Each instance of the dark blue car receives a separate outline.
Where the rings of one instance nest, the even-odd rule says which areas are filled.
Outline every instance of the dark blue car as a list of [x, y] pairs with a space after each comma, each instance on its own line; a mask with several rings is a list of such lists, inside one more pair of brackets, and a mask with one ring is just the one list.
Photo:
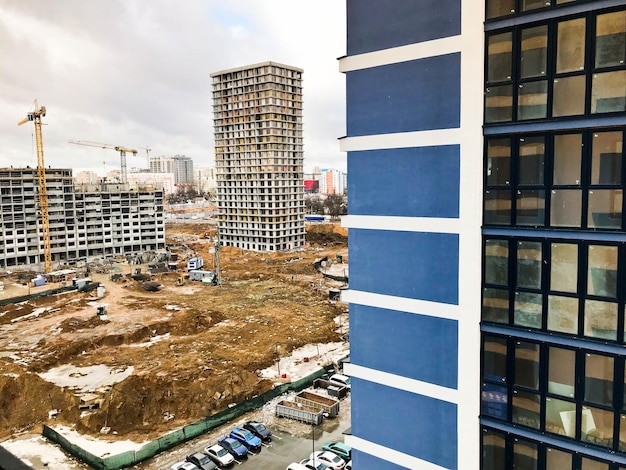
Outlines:
[[255, 452], [261, 450], [261, 440], [251, 432], [243, 428], [235, 427], [231, 432], [229, 437], [235, 439], [245, 446], [249, 451]]
[[235, 459], [239, 460], [247, 458], [248, 449], [242, 443], [237, 440], [230, 437], [225, 437], [218, 440], [218, 444], [228, 451]]

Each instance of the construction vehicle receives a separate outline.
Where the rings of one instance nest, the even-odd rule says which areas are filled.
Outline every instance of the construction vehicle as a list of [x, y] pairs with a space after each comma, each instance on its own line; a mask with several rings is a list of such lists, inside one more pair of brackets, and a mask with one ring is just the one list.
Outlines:
[[136, 149], [130, 149], [122, 146], [109, 144], [90, 141], [80, 141], [70, 140], [69, 143], [80, 145], [95, 147], [105, 149], [112, 149], [116, 151], [120, 152], [120, 179], [123, 184], [127, 183], [127, 174], [126, 153], [132, 153], [135, 157], [138, 152]]
[[30, 121], [34, 122], [37, 154], [37, 167], [39, 191], [39, 208], [41, 215], [41, 225], [44, 253], [44, 268], [46, 274], [52, 271], [52, 260], [50, 240], [48, 197], [44, 157], [43, 141], [42, 136], [42, 125], [41, 118], [46, 116], [46, 110], [45, 106], [39, 106], [37, 100], [34, 100], [33, 111], [29, 112], [25, 118], [18, 122], [18, 126]]

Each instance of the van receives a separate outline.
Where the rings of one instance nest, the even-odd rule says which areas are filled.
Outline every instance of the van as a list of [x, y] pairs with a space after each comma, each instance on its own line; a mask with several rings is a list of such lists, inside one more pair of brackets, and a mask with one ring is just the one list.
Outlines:
[[349, 389], [351, 388], [350, 379], [351, 378], [347, 376], [342, 374], [334, 374], [330, 376], [329, 381], [348, 388]]

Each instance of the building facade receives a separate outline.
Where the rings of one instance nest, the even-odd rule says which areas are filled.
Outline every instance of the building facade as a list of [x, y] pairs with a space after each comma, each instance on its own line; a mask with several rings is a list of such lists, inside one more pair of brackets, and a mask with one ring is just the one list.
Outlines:
[[220, 212], [219, 232], [222, 244], [257, 251], [272, 251], [290, 249], [302, 246], [305, 240], [303, 172], [302, 115], [302, 69], [271, 62], [258, 64], [212, 73], [216, 173], [217, 181], [217, 202]]
[[352, 377], [352, 435], [345, 438], [354, 448], [354, 468], [626, 470], [626, 355], [625, 342], [626, 228], [622, 214], [626, 173], [623, 144], [626, 127], [626, 5], [623, 0], [491, 0], [483, 1], [443, 0], [403, 1], [347, 0], [347, 56], [340, 59], [340, 70], [346, 74], [348, 135], [340, 141], [342, 149], [348, 152], [349, 210], [350, 289], [343, 298], [350, 302], [351, 362], [345, 368]]
[[[46, 177], [49, 207], [49, 229], [52, 260], [54, 268], [78, 259], [90, 261], [117, 255], [165, 249], [165, 240], [163, 213], [163, 189], [143, 187], [130, 191], [128, 187], [120, 184], [74, 185], [71, 169], [46, 169]], [[44, 267], [43, 236], [39, 211], [38, 182], [37, 169], [0, 168], [0, 270], [21, 268], [37, 270]]]
[[194, 184], [194, 175], [193, 160], [189, 157], [178, 155], [173, 156], [175, 157], [158, 156], [150, 157], [150, 172], [157, 173], [172, 173], [174, 176], [174, 181], [175, 185]]

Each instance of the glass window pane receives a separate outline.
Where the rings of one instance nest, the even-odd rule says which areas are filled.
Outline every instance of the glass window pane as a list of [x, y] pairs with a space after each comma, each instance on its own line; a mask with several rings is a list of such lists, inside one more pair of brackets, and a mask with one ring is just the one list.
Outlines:
[[617, 295], [617, 267], [618, 251], [616, 246], [590, 245], [588, 251], [588, 279], [587, 294], [615, 298]]
[[[619, 450], [623, 452], [626, 451], [626, 415], [622, 414], [621, 416], [620, 414], [619, 433]], [[621, 469], [625, 469], [626, 467], [618, 467]]]
[[586, 77], [583, 75], [561, 78], [555, 78], [553, 88], [554, 93], [553, 100], [553, 117], [579, 115], [585, 114], [584, 113], [586, 86]]
[[[614, 414], [613, 412], [592, 407], [583, 407], [581, 419], [581, 440], [605, 447], [612, 447], [613, 443], [613, 424]], [[600, 468], [609, 469], [605, 463], [603, 468], [594, 466], [587, 467], [583, 466], [583, 468]]]
[[593, 147], [592, 154], [592, 169], [591, 184], [596, 185], [621, 185], [623, 141], [623, 136], [622, 132], [599, 132], [594, 133], [592, 143]]
[[546, 75], [547, 43], [547, 26], [541, 26], [523, 29], [521, 35], [521, 78], [537, 77]]
[[584, 305], [585, 311], [584, 315], [585, 320], [584, 333], [587, 336], [615, 341], [617, 338], [617, 329], [618, 307], [618, 303], [590, 300], [586, 300]]
[[493, 82], [511, 80], [512, 72], [512, 32], [508, 32], [499, 34], [488, 36], [487, 65], [488, 73], [487, 82]]
[[540, 329], [542, 321], [542, 294], [529, 293], [525, 292], [515, 292], [514, 317], [514, 325], [519, 326], [523, 326]]
[[572, 455], [567, 452], [551, 448], [547, 448], [546, 455], [546, 470], [558, 469], [561, 470], [571, 470], [572, 466]]
[[507, 324], [509, 323], [509, 291], [505, 289], [484, 288], [483, 292], [482, 317], [482, 321], [493, 322]]
[[[546, 400], [546, 431], [557, 434], [573, 438], [575, 437], [577, 421], [576, 420], [576, 404], [568, 401], [547, 397]], [[547, 467], [551, 469], [561, 467]]]
[[609, 464], [607, 463], [584, 457], [583, 457], [581, 461], [581, 470], [609, 470]]
[[496, 240], [488, 239], [485, 243], [485, 283], [505, 286], [508, 285], [508, 240]]
[[539, 429], [540, 419], [540, 397], [538, 394], [519, 391], [514, 391], [512, 401], [512, 421], [516, 423], [536, 429]]
[[567, 134], [565, 135], [556, 135], [554, 138], [554, 170], [553, 185], [580, 185], [581, 175], [582, 134]]
[[547, 328], [552, 331], [556, 331], [565, 333], [576, 334], [578, 330], [578, 299], [574, 298], [550, 295], [548, 298], [548, 311]]
[[496, 337], [485, 335], [484, 339], [483, 364], [483, 377], [486, 379], [505, 382], [507, 369], [506, 363], [507, 353], [507, 344], [505, 338]]
[[517, 287], [534, 288], [538, 289], [541, 288], [542, 250], [542, 244], [539, 242], [519, 241], [517, 244]]
[[494, 431], [483, 429], [482, 438], [482, 470], [503, 470], [506, 466], [505, 438], [503, 434]]
[[510, 139], [489, 139], [487, 143], [487, 185], [492, 186], [506, 186], [510, 185], [511, 157], [511, 150]]
[[596, 32], [596, 50], [595, 67], [601, 67], [623, 65], [626, 58], [626, 11], [620, 11], [618, 12], [605, 14], [597, 16]]
[[584, 397], [585, 401], [608, 406], [612, 406], [613, 402], [613, 388], [614, 366], [614, 361], [612, 357], [587, 353], [585, 356], [585, 392]]
[[518, 120], [539, 119], [547, 117], [547, 97], [548, 83], [545, 79], [541, 81], [531, 82], [519, 85], [518, 90], [518, 101], [517, 116]]
[[592, 228], [602, 228], [617, 229], [621, 228], [622, 218], [622, 190], [600, 190], [597, 189], [589, 191], [588, 206], [588, 226]]
[[584, 69], [585, 50], [585, 34], [586, 22], [584, 18], [580, 18], [572, 20], [559, 22], [558, 27], [556, 73], [561, 73], [577, 71]]
[[545, 225], [545, 190], [519, 190], [516, 205], [516, 225], [522, 225], [541, 226]]
[[550, 290], [554, 291], [569, 292], [573, 293], [577, 292], [577, 286], [578, 278], [577, 274], [578, 268], [578, 246], [574, 244], [564, 243], [551, 243], [551, 269]]
[[544, 137], [524, 137], [519, 139], [519, 158], [518, 183], [522, 185], [544, 185], [544, 165], [545, 143]]
[[554, 227], [580, 227], [582, 218], [582, 191], [577, 189], [573, 190], [563, 190], [552, 190], [551, 194], [550, 225]]
[[539, 366], [540, 350], [538, 344], [519, 341], [515, 346], [515, 385], [537, 390], [539, 386]]
[[496, 86], [487, 88], [486, 92], [485, 111], [485, 122], [487, 123], [512, 121], [512, 85], [505, 85], [503, 86]]
[[481, 398], [481, 414], [503, 420], [508, 420], [508, 405], [507, 407], [508, 398], [507, 387], [505, 386], [489, 383], [483, 383]]
[[591, 113], [622, 112], [626, 110], [626, 70], [620, 70], [618, 71], [595, 74], [593, 74], [592, 81]]
[[509, 15], [515, 12], [515, 0], [487, 0], [486, 2], [487, 10], [486, 15], [486, 19]]
[[484, 223], [487, 225], [511, 225], [511, 203], [512, 191], [508, 190], [490, 190], [485, 192], [485, 202]]
[[517, 470], [538, 470], [538, 445], [527, 441], [514, 439], [514, 453], [513, 460], [514, 462], [513, 467]]
[[522, 0], [521, 5], [521, 11], [527, 11], [535, 9], [542, 8], [546, 7], [550, 5], [550, 0]]
[[548, 392], [566, 397], [574, 398], [575, 392], [575, 351], [556, 347], [550, 347], [548, 351], [549, 357], [548, 386]]

